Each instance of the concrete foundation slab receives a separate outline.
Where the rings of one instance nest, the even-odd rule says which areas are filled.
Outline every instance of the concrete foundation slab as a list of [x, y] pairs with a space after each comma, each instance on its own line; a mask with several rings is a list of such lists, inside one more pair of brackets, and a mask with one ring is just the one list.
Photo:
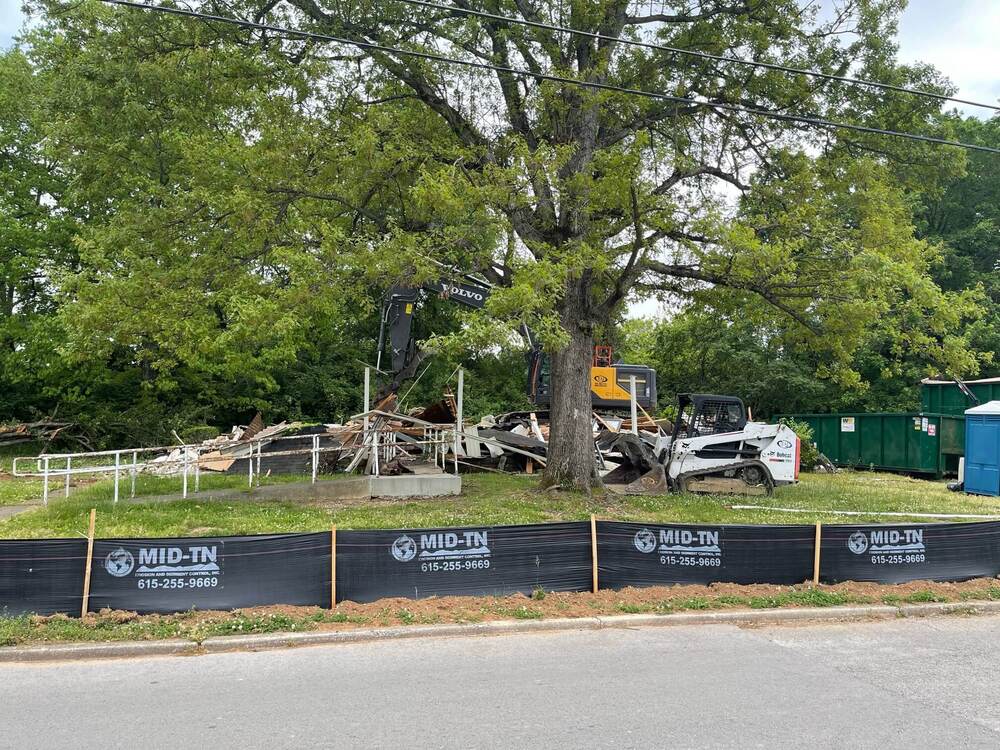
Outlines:
[[[316, 483], [306, 482], [290, 482], [244, 489], [208, 490], [187, 495], [189, 500], [263, 500], [268, 499], [298, 501], [365, 500], [374, 497], [416, 497], [455, 496], [461, 493], [461, 477], [448, 474], [431, 475], [367, 476], [340, 476], [335, 479], [319, 479]], [[158, 496], [142, 496], [126, 501], [133, 503], [149, 503], [174, 501], [182, 499], [178, 493]], [[16, 506], [20, 512], [34, 506], [24, 507]]]
[[375, 497], [444, 496], [461, 494], [461, 476], [448, 474], [430, 475], [405, 475], [369, 477], [371, 495]]

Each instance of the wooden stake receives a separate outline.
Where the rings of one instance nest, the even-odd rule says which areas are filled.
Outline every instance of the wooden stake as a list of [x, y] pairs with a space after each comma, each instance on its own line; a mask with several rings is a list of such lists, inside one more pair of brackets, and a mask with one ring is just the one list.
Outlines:
[[88, 539], [82, 602], [81, 613], [81, 617], [85, 617], [87, 613], [89, 604], [90, 586], [95, 529], [96, 517], [96, 508], [92, 508], [90, 512], [88, 534]]
[[659, 426], [656, 421], [642, 406], [643, 405], [637, 403], [638, 409], [642, 411], [643, 415], [659, 430]]
[[331, 609], [336, 609], [336, 527], [335, 525], [331, 527], [331, 566], [330, 570], [331, 574]]
[[814, 565], [813, 584], [818, 586], [820, 575], [821, 547], [821, 530], [822, 524], [818, 521], [815, 525]]
[[598, 593], [598, 560], [597, 543], [596, 520], [596, 516], [591, 514], [591, 531], [592, 553], [592, 587], [593, 593]]
[[630, 375], [630, 403], [631, 429], [632, 433], [636, 435], [638, 434], [637, 400], [636, 387], [636, 379], [635, 375]]

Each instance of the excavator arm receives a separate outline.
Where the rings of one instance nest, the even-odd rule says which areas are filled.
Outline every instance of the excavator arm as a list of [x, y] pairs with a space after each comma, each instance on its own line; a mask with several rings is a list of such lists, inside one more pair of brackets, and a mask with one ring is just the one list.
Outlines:
[[[419, 287], [396, 286], [391, 289], [383, 305], [379, 332], [377, 368], [382, 371], [382, 354], [388, 349], [389, 361], [387, 370], [391, 376], [391, 382], [379, 392], [379, 398], [396, 392], [404, 381], [413, 377], [427, 353], [417, 348], [412, 332], [413, 317], [423, 292], [436, 294], [442, 298], [475, 309], [483, 309], [492, 291], [492, 286], [467, 274], [461, 281], [442, 280], [423, 284]], [[523, 324], [519, 330], [529, 346], [528, 360], [529, 368], [529, 396], [533, 395], [534, 385], [541, 359], [541, 349], [529, 328]]]

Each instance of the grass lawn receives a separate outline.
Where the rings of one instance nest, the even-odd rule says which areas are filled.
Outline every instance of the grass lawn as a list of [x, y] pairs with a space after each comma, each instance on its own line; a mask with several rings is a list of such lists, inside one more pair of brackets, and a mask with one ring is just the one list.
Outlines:
[[[837, 474], [806, 474], [799, 485], [778, 488], [773, 497], [735, 498], [731, 496], [676, 495], [640, 497], [540, 491], [537, 477], [485, 474], [465, 475], [462, 497], [304, 503], [255, 498], [203, 499], [113, 502], [110, 480], [75, 489], [67, 499], [53, 491], [48, 505], [0, 522], [0, 538], [37, 538], [77, 536], [85, 531], [89, 509], [96, 506], [98, 537], [210, 536], [326, 530], [333, 524], [345, 529], [517, 524], [587, 519], [592, 513], [607, 519], [654, 522], [780, 524], [814, 523], [905, 522], [907, 518], [869, 516], [839, 517], [822, 511], [1000, 514], [1000, 501], [949, 492], [944, 483], [884, 474], [845, 471]], [[159, 495], [178, 491], [178, 478], [139, 477], [137, 495]], [[34, 480], [0, 480], [0, 496], [32, 496]], [[246, 481], [243, 477], [203, 476], [202, 488], [242, 488]], [[796, 514], [756, 510], [734, 510], [731, 505], [758, 505], [805, 509], [810, 512]], [[123, 481], [122, 497], [127, 496], [127, 481]]]
[[10, 446], [0, 449], [0, 507], [14, 505], [29, 504], [40, 500], [43, 489], [41, 480], [14, 478], [8, 475], [12, 468], [14, 456], [30, 455], [39, 449], [38, 445], [29, 443]]
[[32, 504], [40, 501], [43, 490], [43, 484], [41, 480], [19, 479], [8, 479], [0, 476], [0, 507], [13, 505]]

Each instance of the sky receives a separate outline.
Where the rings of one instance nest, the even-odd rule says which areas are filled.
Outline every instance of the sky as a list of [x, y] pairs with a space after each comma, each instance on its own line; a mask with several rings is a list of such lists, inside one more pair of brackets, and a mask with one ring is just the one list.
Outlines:
[[0, 0], [0, 49], [5, 49], [11, 45], [14, 34], [19, 30], [22, 21], [22, 17], [20, 8], [21, 4], [21, 0]]
[[[959, 86], [961, 97], [994, 105], [1000, 97], [1000, 4], [997, 0], [912, 0], [901, 19], [899, 32], [900, 60], [906, 62], [918, 61], [931, 63]], [[979, 116], [988, 110], [966, 109], [967, 113]]]

